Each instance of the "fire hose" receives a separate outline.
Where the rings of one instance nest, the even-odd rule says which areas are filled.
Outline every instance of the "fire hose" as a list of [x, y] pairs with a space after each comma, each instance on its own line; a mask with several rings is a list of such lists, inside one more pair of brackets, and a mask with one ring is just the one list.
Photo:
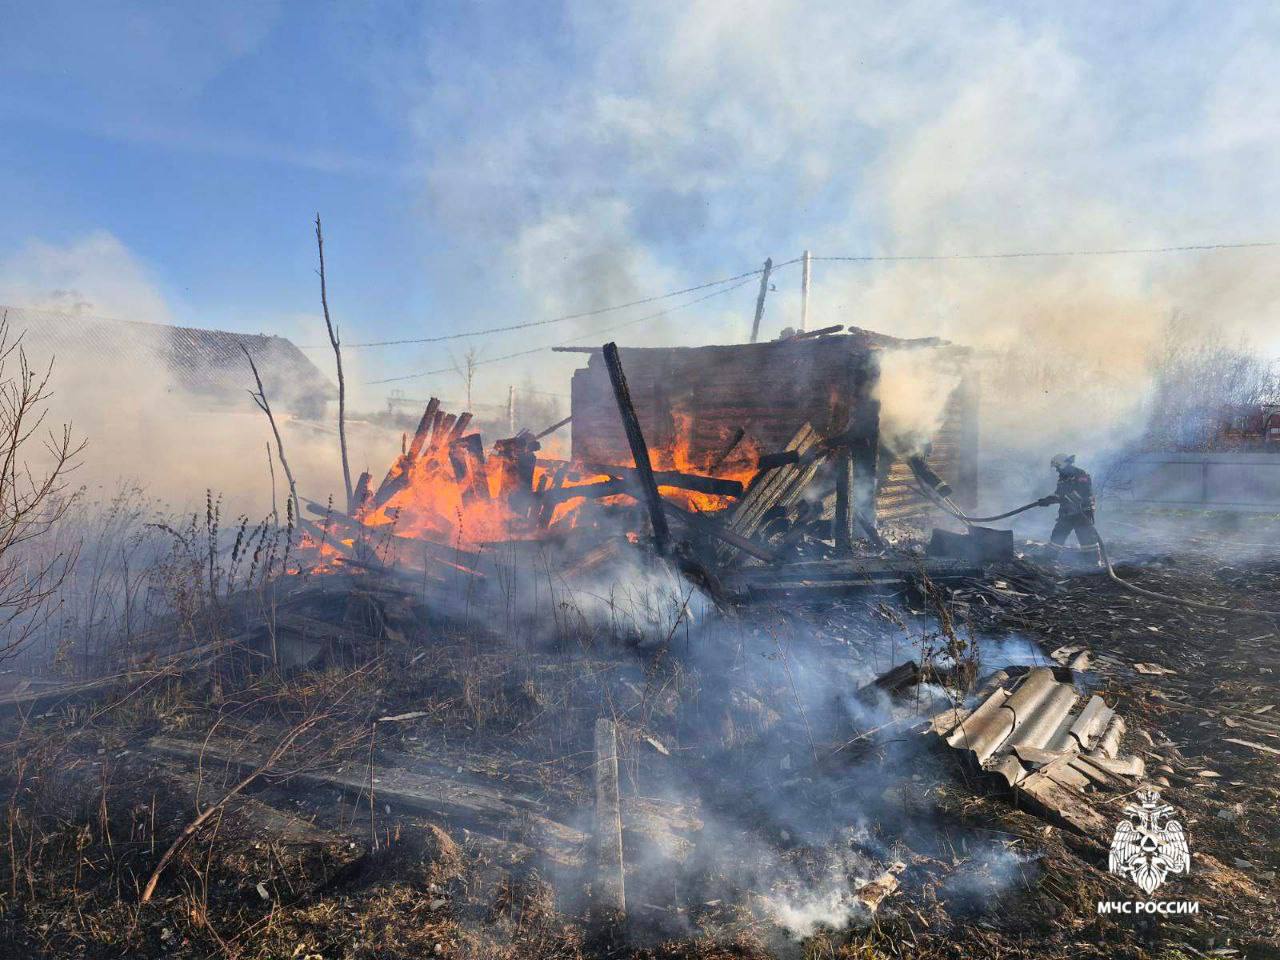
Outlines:
[[[1097, 543], [1099, 556], [1110, 579], [1126, 589], [1138, 594], [1155, 599], [1218, 613], [1235, 613], [1271, 617], [1280, 617], [1280, 611], [1224, 606], [1220, 606], [1163, 594], [1140, 587], [1121, 578], [1114, 569], [1104, 541], [1095, 526], [1093, 530]], [[1049, 498], [1042, 498], [1001, 514], [988, 517], [970, 517], [964, 514], [951, 498], [925, 482], [919, 482], [920, 489], [946, 512], [967, 525], [992, 522], [1014, 516], [1034, 508], [1050, 506], [1053, 501]]]

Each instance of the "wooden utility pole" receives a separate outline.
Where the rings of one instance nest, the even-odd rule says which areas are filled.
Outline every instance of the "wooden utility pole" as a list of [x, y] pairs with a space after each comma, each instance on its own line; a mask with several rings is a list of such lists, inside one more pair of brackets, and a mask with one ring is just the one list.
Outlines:
[[515, 406], [515, 390], [514, 385], [510, 385], [509, 389], [507, 409], [510, 435], [515, 437], [516, 429]]
[[670, 535], [663, 504], [655, 479], [647, 447], [634, 407], [620, 360], [616, 343], [610, 342], [603, 346], [602, 353], [611, 382], [628, 442], [635, 462], [636, 472], [649, 513], [653, 530], [655, 548], [660, 553], [665, 553], [670, 539]]
[[750, 341], [752, 343], [757, 343], [772, 267], [772, 259], [768, 257], [764, 263], [754, 317]]
[[804, 250], [802, 258], [803, 269], [802, 274], [801, 309], [799, 324], [799, 332], [804, 333], [807, 329], [811, 271], [811, 258], [810, 251]]

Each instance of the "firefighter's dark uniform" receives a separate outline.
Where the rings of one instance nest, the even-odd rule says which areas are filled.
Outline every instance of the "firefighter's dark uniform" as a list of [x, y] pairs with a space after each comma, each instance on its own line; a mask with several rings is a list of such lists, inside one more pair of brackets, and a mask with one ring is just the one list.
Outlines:
[[1058, 483], [1052, 499], [1060, 505], [1058, 517], [1051, 534], [1051, 543], [1060, 546], [1065, 544], [1071, 532], [1075, 532], [1079, 544], [1084, 547], [1096, 546], [1098, 541], [1094, 527], [1095, 515], [1095, 502], [1091, 478], [1086, 471], [1071, 464], [1064, 464], [1058, 471]]

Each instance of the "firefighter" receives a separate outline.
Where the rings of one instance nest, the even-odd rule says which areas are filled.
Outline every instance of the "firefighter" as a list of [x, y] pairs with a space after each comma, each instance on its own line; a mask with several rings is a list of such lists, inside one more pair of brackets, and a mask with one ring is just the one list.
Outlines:
[[1059, 454], [1051, 458], [1051, 466], [1057, 473], [1058, 479], [1055, 494], [1040, 499], [1040, 505], [1047, 506], [1055, 503], [1059, 505], [1059, 513], [1050, 538], [1051, 543], [1058, 547], [1064, 546], [1070, 534], [1074, 531], [1081, 547], [1096, 547], [1098, 542], [1094, 524], [1095, 501], [1091, 478], [1086, 471], [1074, 465], [1075, 455]]

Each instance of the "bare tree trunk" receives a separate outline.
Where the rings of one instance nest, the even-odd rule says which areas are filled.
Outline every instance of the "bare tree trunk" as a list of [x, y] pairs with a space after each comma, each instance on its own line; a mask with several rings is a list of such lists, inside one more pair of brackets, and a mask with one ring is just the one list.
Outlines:
[[319, 259], [320, 288], [323, 312], [329, 338], [335, 354], [338, 385], [338, 425], [341, 459], [348, 514], [352, 511], [353, 489], [351, 479], [345, 431], [345, 384], [339, 335], [331, 321], [327, 300], [327, 294], [321, 221], [319, 214], [316, 215], [316, 234]]

